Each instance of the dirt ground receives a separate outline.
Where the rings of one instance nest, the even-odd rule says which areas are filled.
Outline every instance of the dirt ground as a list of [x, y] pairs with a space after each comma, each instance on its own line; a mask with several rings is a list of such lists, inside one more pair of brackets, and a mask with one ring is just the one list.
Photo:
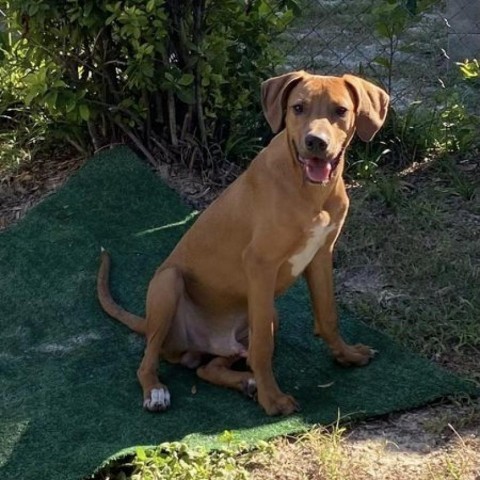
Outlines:
[[[314, 430], [301, 438], [292, 439], [282, 438], [274, 441], [274, 453], [267, 457], [260, 453], [250, 468], [254, 479], [356, 479], [447, 479], [480, 480], [480, 402], [471, 400], [439, 404], [408, 412], [395, 414], [342, 427]], [[83, 164], [84, 160], [66, 151], [59, 159], [39, 159], [6, 174], [0, 174], [0, 231], [20, 220], [30, 208], [55, 191]], [[203, 208], [217, 195], [219, 188], [205, 187], [200, 179], [187, 172], [163, 166], [159, 168], [159, 174], [196, 208]], [[337, 281], [351, 293], [356, 291], [355, 282], [342, 280], [340, 271]]]

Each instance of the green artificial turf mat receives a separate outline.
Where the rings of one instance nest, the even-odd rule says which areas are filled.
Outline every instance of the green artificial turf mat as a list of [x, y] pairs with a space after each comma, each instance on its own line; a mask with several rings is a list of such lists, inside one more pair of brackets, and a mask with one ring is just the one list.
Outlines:
[[112, 254], [112, 292], [121, 304], [133, 312], [143, 315], [145, 294], [149, 279], [192, 220], [191, 211], [129, 149], [119, 148], [95, 156], [57, 193], [32, 210], [19, 224], [0, 235], [0, 320], [1, 324], [0, 373], [0, 471], [2, 480], [17, 479], [78, 479], [93, 472], [107, 458], [126, 448], [187, 438], [192, 443], [214, 446], [223, 430], [234, 430], [236, 437], [250, 442], [303, 429], [314, 423], [331, 423], [339, 414], [365, 417], [415, 407], [449, 394], [474, 392], [474, 386], [400, 347], [392, 340], [346, 314], [342, 315], [342, 329], [347, 340], [370, 345], [379, 351], [378, 357], [366, 368], [344, 369], [335, 365], [324, 344], [312, 336], [312, 318], [306, 290], [301, 282], [278, 301], [281, 320], [275, 359], [275, 369], [281, 387], [299, 400], [303, 412], [286, 418], [270, 418], [252, 401], [235, 392], [208, 385], [185, 368], [161, 364], [162, 375], [172, 394], [172, 407], [165, 413], [153, 414], [143, 411], [141, 391], [135, 375], [143, 352], [143, 339], [103, 313], [97, 303], [95, 282], [100, 246], [106, 247]]

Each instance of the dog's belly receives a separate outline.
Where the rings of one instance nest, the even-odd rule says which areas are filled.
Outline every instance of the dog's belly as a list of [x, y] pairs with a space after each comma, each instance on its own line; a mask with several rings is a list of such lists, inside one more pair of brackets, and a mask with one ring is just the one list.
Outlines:
[[177, 352], [195, 352], [228, 357], [233, 356], [246, 356], [248, 345], [248, 327], [247, 312], [238, 312], [219, 315], [209, 314], [203, 311], [188, 298], [182, 297], [179, 302], [176, 314], [169, 332], [166, 343], [166, 349]]

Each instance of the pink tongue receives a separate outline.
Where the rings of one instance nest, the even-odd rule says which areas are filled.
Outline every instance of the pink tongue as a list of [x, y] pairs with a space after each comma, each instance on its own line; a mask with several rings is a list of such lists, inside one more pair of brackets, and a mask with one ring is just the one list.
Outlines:
[[330, 178], [330, 174], [332, 170], [332, 166], [330, 162], [308, 162], [306, 166], [306, 172], [308, 177], [311, 181], [318, 182], [327, 182]]

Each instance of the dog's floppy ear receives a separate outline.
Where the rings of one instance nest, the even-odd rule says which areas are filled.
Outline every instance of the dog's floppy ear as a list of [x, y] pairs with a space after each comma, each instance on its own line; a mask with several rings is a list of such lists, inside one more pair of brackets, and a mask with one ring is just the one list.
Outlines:
[[357, 110], [356, 131], [361, 140], [367, 142], [371, 140], [384, 123], [387, 114], [389, 102], [389, 96], [385, 91], [371, 83], [353, 75], [344, 75], [343, 78], [352, 91], [357, 105]]
[[280, 131], [284, 124], [285, 109], [288, 95], [291, 90], [307, 73], [303, 71], [297, 71], [268, 79], [261, 84], [261, 101], [264, 114], [273, 132], [276, 133]]

